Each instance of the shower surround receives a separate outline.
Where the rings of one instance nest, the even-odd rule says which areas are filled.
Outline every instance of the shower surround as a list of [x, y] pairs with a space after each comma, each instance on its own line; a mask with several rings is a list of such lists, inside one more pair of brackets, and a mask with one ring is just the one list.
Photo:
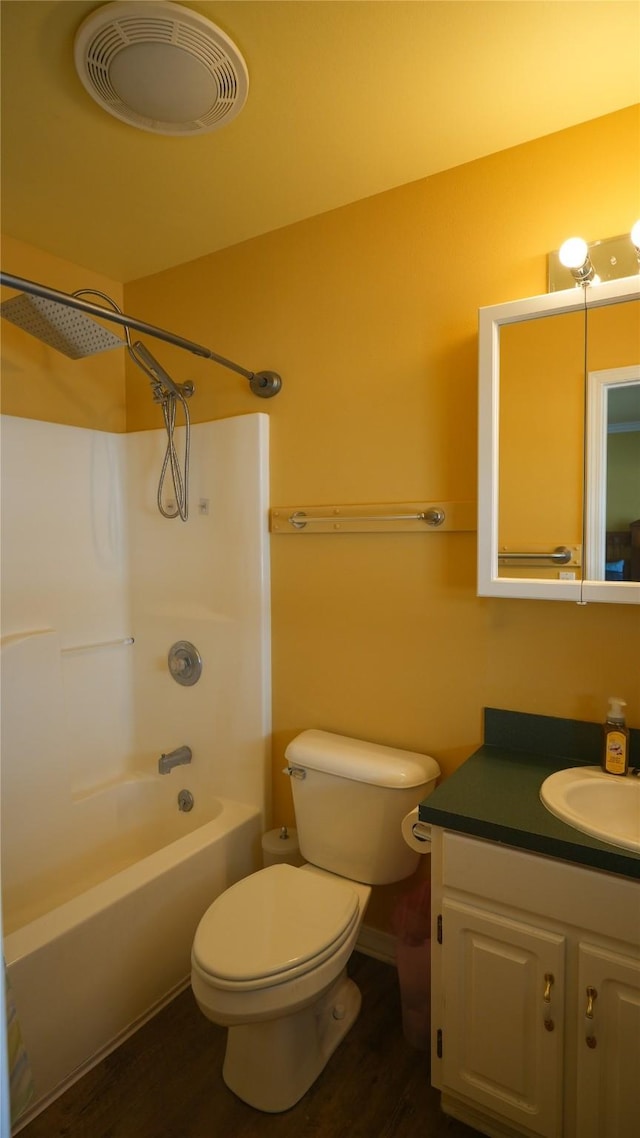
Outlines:
[[[202, 910], [219, 891], [256, 867], [268, 803], [270, 737], [268, 507], [268, 417], [256, 413], [192, 427], [191, 519], [167, 521], [157, 512], [156, 490], [164, 446], [161, 430], [121, 435], [2, 416], [2, 872], [5, 956], [34, 1073], [37, 1101], [43, 1104], [171, 995], [188, 978], [191, 939]], [[202, 677], [192, 688], [178, 685], [168, 673], [167, 651], [178, 639], [194, 642], [203, 660]], [[158, 756], [186, 744], [193, 750], [192, 763], [159, 775]], [[183, 787], [195, 796], [194, 810], [180, 814], [176, 798]]]

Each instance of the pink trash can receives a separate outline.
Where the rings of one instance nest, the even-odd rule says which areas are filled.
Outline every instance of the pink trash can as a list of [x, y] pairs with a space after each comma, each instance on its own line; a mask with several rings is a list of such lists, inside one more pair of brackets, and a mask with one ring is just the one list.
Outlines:
[[401, 998], [403, 1033], [409, 1045], [421, 1050], [428, 1050], [430, 1045], [430, 978], [431, 944], [430, 926], [431, 914], [431, 888], [429, 880], [423, 880], [402, 898], [395, 909], [393, 923], [396, 936], [396, 954]]

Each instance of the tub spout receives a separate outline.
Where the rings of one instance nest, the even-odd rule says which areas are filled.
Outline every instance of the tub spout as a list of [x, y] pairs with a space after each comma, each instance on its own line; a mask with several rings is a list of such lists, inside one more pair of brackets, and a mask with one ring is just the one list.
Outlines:
[[158, 769], [160, 774], [166, 774], [170, 772], [173, 767], [190, 763], [192, 758], [192, 751], [190, 747], [185, 745], [174, 750], [168, 753], [163, 753], [158, 762]]

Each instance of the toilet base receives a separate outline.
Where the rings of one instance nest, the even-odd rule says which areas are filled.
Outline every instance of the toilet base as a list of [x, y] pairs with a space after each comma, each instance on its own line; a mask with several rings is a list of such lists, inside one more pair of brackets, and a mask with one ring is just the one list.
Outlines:
[[361, 994], [354, 982], [348, 979], [345, 968], [336, 981], [315, 1003], [295, 1013], [277, 1019], [229, 1027], [223, 1071], [224, 1081], [231, 1091], [254, 1108], [269, 1113], [283, 1112], [296, 1104], [316, 1080], [337, 1047], [357, 1018], [361, 1004]]

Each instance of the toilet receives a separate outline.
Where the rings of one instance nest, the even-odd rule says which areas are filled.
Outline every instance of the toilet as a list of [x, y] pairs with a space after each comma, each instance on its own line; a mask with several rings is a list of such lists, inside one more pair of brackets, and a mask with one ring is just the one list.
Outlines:
[[396, 882], [414, 873], [420, 857], [405, 843], [400, 826], [405, 815], [433, 790], [441, 769], [432, 757], [316, 730], [305, 730], [287, 746], [285, 772], [291, 780], [302, 865], [274, 864], [238, 881], [215, 900], [200, 921], [193, 942], [191, 984], [197, 1004], [207, 1019], [229, 1029], [222, 1075], [227, 1086], [246, 1103], [264, 1112], [281, 1112], [293, 1106], [311, 1086], [358, 1016], [361, 1000], [357, 985], [347, 976], [346, 967], [357, 940], [372, 885]]

